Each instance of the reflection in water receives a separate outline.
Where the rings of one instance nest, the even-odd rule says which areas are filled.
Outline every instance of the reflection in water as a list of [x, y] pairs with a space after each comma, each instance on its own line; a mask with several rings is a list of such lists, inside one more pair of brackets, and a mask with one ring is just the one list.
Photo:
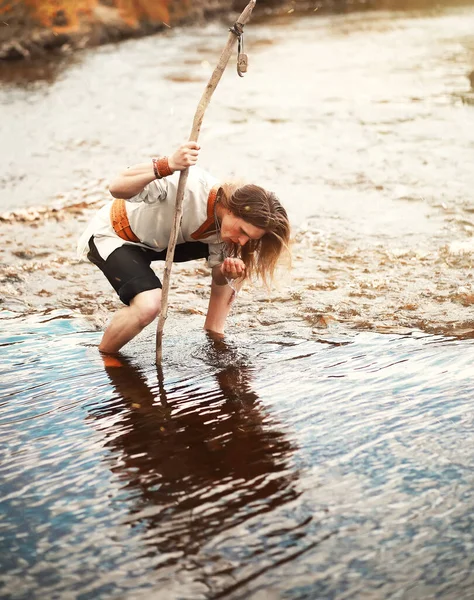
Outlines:
[[13, 62], [0, 60], [0, 83], [4, 85], [13, 85], [27, 88], [32, 86], [36, 83], [40, 83], [53, 84], [60, 75], [69, 67], [78, 62], [78, 56], [64, 55], [66, 56], [50, 56], [46, 58], [32, 60], [16, 61]]
[[0, 597], [27, 600], [38, 598], [197, 600], [278, 598], [307, 599], [428, 598], [468, 600], [474, 588], [472, 565], [472, 448], [474, 441], [472, 366], [474, 343], [417, 334], [402, 336], [367, 334], [332, 336], [331, 344], [264, 331], [238, 335], [239, 349], [199, 336], [176, 337], [163, 375], [145, 364], [142, 356], [103, 367], [95, 348], [99, 333], [85, 330], [58, 311], [37, 317], [11, 314], [2, 320], [0, 377], [2, 384], [0, 463]]
[[93, 415], [111, 453], [106, 459], [109, 467], [123, 482], [124, 488], [132, 495], [130, 523], [147, 529], [147, 543], [157, 548], [160, 553], [171, 552], [189, 557], [198, 552], [205, 543], [224, 531], [297, 498], [293, 484], [297, 476], [293, 469], [289, 473], [288, 464], [294, 447], [270, 421], [251, 386], [252, 368], [239, 361], [235, 351], [221, 340], [211, 340], [207, 349], [206, 366], [215, 359], [216, 370], [214, 375], [217, 386], [211, 381], [185, 380], [173, 385], [166, 385], [162, 372], [158, 370], [157, 385], [149, 385], [145, 373], [125, 359], [105, 358], [106, 370], [118, 395], [108, 406], [93, 410]]

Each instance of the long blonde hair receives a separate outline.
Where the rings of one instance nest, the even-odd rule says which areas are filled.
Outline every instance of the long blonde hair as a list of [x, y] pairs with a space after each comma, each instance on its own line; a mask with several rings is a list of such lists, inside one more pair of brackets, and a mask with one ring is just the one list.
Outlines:
[[232, 243], [228, 244], [228, 255], [240, 258], [246, 266], [245, 273], [245, 279], [255, 276], [263, 280], [265, 284], [269, 285], [273, 278], [277, 264], [281, 255], [285, 252], [289, 257], [290, 225], [286, 211], [274, 193], [254, 184], [239, 185], [235, 183], [224, 183], [220, 188], [218, 198], [223, 207], [231, 211], [233, 215], [242, 219], [252, 225], [265, 230], [265, 234], [258, 240], [250, 240], [243, 246]]

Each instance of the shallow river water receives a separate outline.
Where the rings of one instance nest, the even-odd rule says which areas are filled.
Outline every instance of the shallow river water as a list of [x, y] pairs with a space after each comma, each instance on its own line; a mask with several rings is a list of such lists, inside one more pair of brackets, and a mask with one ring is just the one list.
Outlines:
[[0, 544], [3, 567], [1, 595], [6, 598], [292, 598], [473, 598], [473, 488], [472, 449], [474, 441], [472, 363], [474, 359], [474, 343], [420, 334], [392, 335], [349, 333], [332, 340], [305, 339], [272, 329], [215, 342], [196, 332], [183, 337], [177, 329], [168, 334], [167, 357], [159, 374], [144, 343], [127, 358], [104, 365], [95, 348], [99, 335], [63, 312], [23, 319], [14, 313], [3, 313], [0, 475], [2, 482]]
[[210, 340], [201, 330], [208, 297], [209, 271], [199, 262], [174, 268], [162, 371], [154, 367], [154, 327], [128, 346], [122, 358], [103, 361], [97, 351], [101, 328], [118, 301], [92, 266], [75, 260], [74, 244], [90, 215], [107, 199], [106, 180], [126, 165], [170, 149], [187, 137], [196, 105], [227, 35], [221, 22], [91, 50], [45, 65], [17, 64], [0, 66], [0, 309], [0, 598], [22, 598], [305, 599], [474, 599], [473, 442], [474, 285], [472, 276], [474, 217], [474, 101], [467, 74], [474, 69], [474, 7], [422, 13], [370, 13], [321, 17], [292, 15], [253, 22], [245, 35], [251, 70], [240, 80], [230, 66], [212, 100], [203, 124], [201, 165], [220, 176], [241, 176], [276, 190], [289, 211], [294, 227], [293, 270], [270, 297], [261, 289], [243, 291], [235, 306], [225, 341]]

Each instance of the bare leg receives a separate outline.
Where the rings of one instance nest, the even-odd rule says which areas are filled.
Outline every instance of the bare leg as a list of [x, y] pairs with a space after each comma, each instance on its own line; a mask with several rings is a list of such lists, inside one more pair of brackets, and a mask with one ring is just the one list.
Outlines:
[[161, 309], [161, 289], [155, 289], [143, 292], [134, 297], [129, 306], [121, 309], [114, 315], [104, 334], [98, 349], [104, 353], [113, 353], [117, 352], [127, 343], [132, 339], [157, 317]]

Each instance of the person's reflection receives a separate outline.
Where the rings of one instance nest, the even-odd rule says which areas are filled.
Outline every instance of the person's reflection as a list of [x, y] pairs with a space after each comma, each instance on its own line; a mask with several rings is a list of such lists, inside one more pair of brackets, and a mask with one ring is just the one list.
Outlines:
[[158, 371], [158, 386], [149, 385], [141, 371], [124, 359], [109, 359], [105, 367], [118, 396], [93, 416], [101, 419], [100, 430], [108, 437], [107, 445], [112, 451], [109, 466], [123, 480], [132, 497], [132, 521], [139, 521], [154, 531], [146, 537], [162, 551], [181, 550], [187, 554], [196, 552], [203, 543], [222, 531], [295, 498], [297, 494], [293, 485], [297, 475], [289, 466], [289, 458], [294, 449], [283, 433], [274, 427], [251, 388], [251, 368], [234, 362], [236, 356], [222, 341], [209, 339], [208, 362], [221, 364], [213, 374], [219, 386], [212, 385], [212, 377], [183, 381], [165, 389], [162, 373]]

